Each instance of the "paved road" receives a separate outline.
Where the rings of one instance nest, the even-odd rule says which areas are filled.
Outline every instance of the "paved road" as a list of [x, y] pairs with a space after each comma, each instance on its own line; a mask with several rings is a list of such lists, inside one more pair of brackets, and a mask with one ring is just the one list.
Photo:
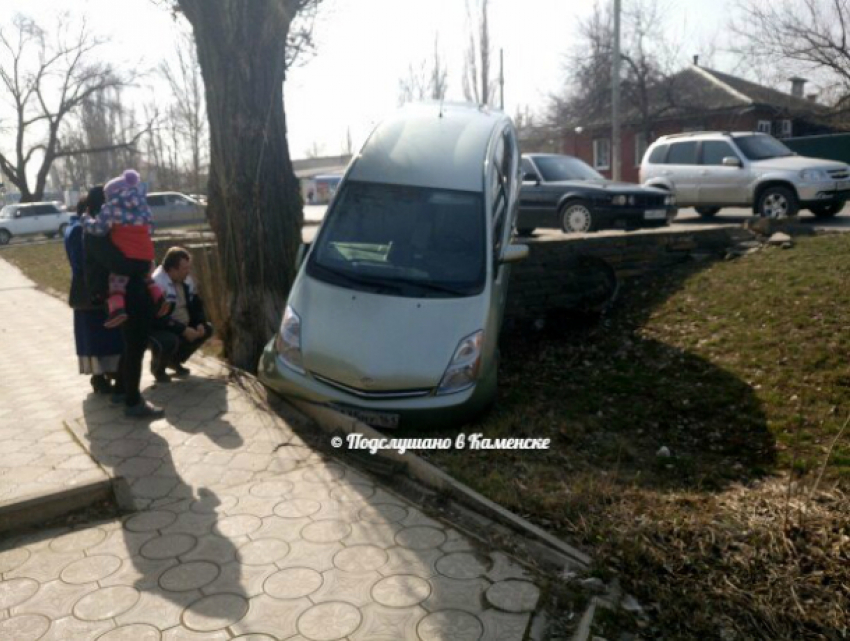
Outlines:
[[215, 641], [250, 635], [253, 640], [447, 641], [524, 639], [540, 594], [530, 574], [510, 557], [481, 545], [350, 467], [314, 452], [293, 428], [302, 420], [296, 415], [284, 419], [263, 409], [207, 359], [193, 360], [191, 378], [155, 386], [147, 373], [143, 382], [145, 396], [166, 407], [166, 418], [149, 424], [128, 420], [106, 398], [89, 393], [87, 379], [76, 374], [70, 311], [64, 303], [38, 291], [19, 271], [0, 259], [0, 431], [0, 487], [6, 500], [56, 484], [74, 484], [97, 472], [126, 477], [139, 512], [119, 519], [4, 538], [0, 543], [0, 639], [14, 641], [120, 640]]

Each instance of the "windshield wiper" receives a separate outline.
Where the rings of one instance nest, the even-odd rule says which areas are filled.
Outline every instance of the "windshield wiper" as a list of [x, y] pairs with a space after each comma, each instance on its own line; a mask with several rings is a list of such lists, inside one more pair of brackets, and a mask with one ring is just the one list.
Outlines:
[[434, 291], [445, 293], [449, 293], [457, 296], [461, 296], [467, 293], [463, 290], [432, 282], [407, 278], [388, 278], [381, 279], [381, 283], [402, 284], [411, 285]]
[[332, 268], [318, 263], [314, 263], [315, 266], [327, 272], [354, 284], [362, 285], [376, 289], [376, 291], [381, 291], [389, 288], [400, 292], [400, 288], [391, 284], [387, 283], [382, 279], [373, 279], [354, 275], [345, 271]]

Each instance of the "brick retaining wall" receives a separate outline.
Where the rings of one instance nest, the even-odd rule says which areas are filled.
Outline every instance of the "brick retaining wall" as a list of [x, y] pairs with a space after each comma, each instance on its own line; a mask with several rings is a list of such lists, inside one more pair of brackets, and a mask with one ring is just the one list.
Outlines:
[[753, 238], [751, 233], [738, 227], [713, 227], [690, 231], [649, 231], [570, 238], [555, 234], [518, 241], [529, 246], [529, 257], [512, 268], [504, 322], [508, 329], [544, 318], [554, 311], [598, 308], [614, 289], [613, 271], [619, 281], [686, 262], [695, 254], [722, 256], [736, 243]]

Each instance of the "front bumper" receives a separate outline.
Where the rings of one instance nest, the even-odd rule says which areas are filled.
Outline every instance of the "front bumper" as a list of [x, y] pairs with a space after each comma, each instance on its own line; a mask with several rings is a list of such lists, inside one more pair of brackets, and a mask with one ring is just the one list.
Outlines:
[[850, 200], [850, 182], [846, 181], [836, 182], [832, 182], [805, 184], [797, 187], [798, 198], [802, 207], [821, 204], [829, 204], [840, 201], [845, 201]]
[[[676, 216], [679, 210], [674, 206], [665, 206], [659, 207], [626, 207], [596, 206], [594, 210], [598, 228], [636, 229], [650, 227], [667, 226]], [[648, 212], [652, 212], [652, 217], [648, 217]]]
[[399, 415], [398, 428], [436, 428], [459, 425], [473, 419], [487, 409], [494, 399], [496, 390], [496, 374], [495, 369], [483, 378], [472, 388], [455, 394], [435, 395], [413, 398], [369, 400], [345, 392], [320, 381], [308, 373], [303, 375], [288, 368], [276, 353], [273, 339], [266, 346], [261, 357], [258, 370], [258, 377], [263, 384], [280, 394], [324, 405], [341, 407], [347, 409]]

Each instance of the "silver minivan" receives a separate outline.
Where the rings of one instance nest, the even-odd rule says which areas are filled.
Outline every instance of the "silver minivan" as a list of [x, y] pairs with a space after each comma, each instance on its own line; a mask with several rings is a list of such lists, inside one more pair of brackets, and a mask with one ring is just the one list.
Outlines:
[[175, 192], [155, 192], [147, 195], [147, 202], [152, 214], [154, 224], [158, 226], [193, 224], [206, 222], [204, 206], [194, 199], [181, 193]]
[[519, 154], [514, 126], [505, 114], [469, 105], [431, 103], [407, 106], [379, 125], [352, 161], [316, 237], [300, 267], [288, 299], [280, 330], [268, 344], [258, 366], [261, 382], [281, 393], [330, 405], [376, 427], [433, 426], [465, 422], [487, 408], [495, 398], [498, 359], [497, 340], [503, 315], [511, 263], [526, 257], [529, 248], [511, 244], [520, 187]]

